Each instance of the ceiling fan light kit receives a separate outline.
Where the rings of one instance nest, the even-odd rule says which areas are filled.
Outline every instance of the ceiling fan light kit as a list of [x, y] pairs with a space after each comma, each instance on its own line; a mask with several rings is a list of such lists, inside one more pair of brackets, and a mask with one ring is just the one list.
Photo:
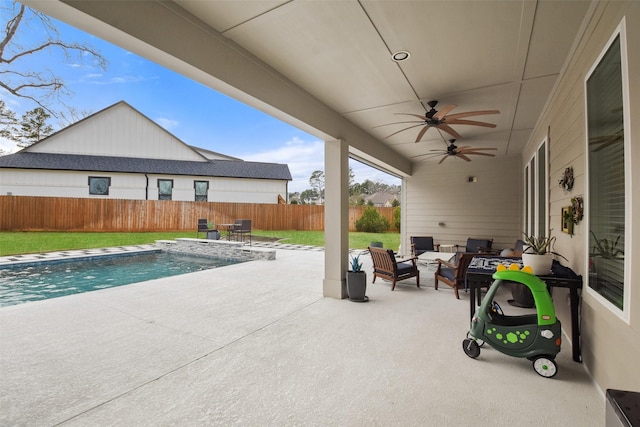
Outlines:
[[[499, 114], [500, 110], [488, 110], [472, 111], [453, 114], [448, 114], [458, 106], [454, 104], [446, 105], [439, 110], [436, 110], [437, 100], [426, 102], [430, 109], [425, 112], [424, 116], [416, 114], [406, 113], [395, 113], [398, 115], [404, 115], [414, 117], [420, 120], [396, 122], [388, 124], [410, 124], [410, 126], [390, 134], [386, 138], [416, 127], [423, 127], [418, 133], [414, 143], [420, 142], [428, 130], [432, 128], [445, 132], [458, 139], [463, 137], [449, 125], [467, 125], [491, 128], [495, 128], [496, 124], [491, 123], [465, 119], [469, 117], [482, 115]], [[443, 162], [449, 156], [457, 157], [469, 162], [471, 159], [466, 155], [480, 155], [494, 157], [494, 154], [485, 153], [481, 151], [497, 150], [497, 148], [475, 148], [468, 146], [458, 148], [454, 143], [457, 139], [451, 139], [447, 145], [446, 151], [438, 150], [432, 150], [439, 153], [430, 153], [411, 157], [413, 158], [439, 155], [444, 154], [439, 164]]]

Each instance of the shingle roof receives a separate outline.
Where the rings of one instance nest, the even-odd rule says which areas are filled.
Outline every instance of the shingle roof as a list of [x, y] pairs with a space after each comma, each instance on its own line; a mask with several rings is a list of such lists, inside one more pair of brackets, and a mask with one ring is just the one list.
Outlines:
[[282, 164], [226, 160], [190, 161], [103, 156], [42, 153], [32, 153], [24, 151], [9, 155], [0, 156], [0, 168], [55, 170], [67, 170], [101, 172], [142, 173], [147, 173], [171, 175], [184, 175], [218, 177], [293, 180], [287, 164]]

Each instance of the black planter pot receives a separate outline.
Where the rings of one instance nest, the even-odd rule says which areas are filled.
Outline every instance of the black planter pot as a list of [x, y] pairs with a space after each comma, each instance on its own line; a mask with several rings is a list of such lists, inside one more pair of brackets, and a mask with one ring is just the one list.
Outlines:
[[359, 302], [364, 302], [368, 301], [368, 297], [366, 295], [366, 273], [363, 271], [356, 272], [348, 271], [346, 276], [347, 290], [348, 297], [350, 301]]

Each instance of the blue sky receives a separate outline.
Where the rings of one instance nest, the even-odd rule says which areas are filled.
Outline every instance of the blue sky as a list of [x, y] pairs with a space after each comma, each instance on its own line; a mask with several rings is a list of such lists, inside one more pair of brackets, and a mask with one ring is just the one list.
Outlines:
[[[74, 107], [77, 111], [96, 112], [122, 100], [128, 103], [186, 143], [250, 161], [287, 163], [294, 179], [289, 185], [289, 192], [300, 191], [309, 188], [308, 180], [314, 170], [323, 170], [324, 143], [319, 139], [274, 118], [134, 54], [58, 21], [54, 21], [64, 41], [86, 42], [98, 50], [109, 62], [106, 72], [91, 61], [80, 58], [66, 58], [58, 49], [34, 55], [20, 66], [42, 69], [43, 64], [63, 78], [73, 95], [64, 99], [67, 105]], [[356, 183], [367, 179], [398, 185], [401, 180], [352, 160], [350, 164], [354, 170]], [[0, 92], [0, 96], [18, 117], [37, 106]], [[41, 40], [43, 36], [21, 28], [20, 39], [27, 46], [30, 38]], [[0, 139], [0, 149], [14, 153], [18, 148], [9, 141]], [[61, 125], [53, 118], [51, 123], [57, 131]], [[3, 6], [11, 3], [5, 0], [1, 0]]]

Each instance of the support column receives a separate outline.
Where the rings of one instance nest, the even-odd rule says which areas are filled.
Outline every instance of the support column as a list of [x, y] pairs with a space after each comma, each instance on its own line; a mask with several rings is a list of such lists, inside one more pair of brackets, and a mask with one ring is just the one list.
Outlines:
[[325, 236], [325, 248], [323, 296], [340, 299], [347, 297], [345, 279], [348, 262], [348, 181], [348, 146], [346, 142], [341, 140], [334, 140], [325, 142], [325, 218], [324, 222]]

